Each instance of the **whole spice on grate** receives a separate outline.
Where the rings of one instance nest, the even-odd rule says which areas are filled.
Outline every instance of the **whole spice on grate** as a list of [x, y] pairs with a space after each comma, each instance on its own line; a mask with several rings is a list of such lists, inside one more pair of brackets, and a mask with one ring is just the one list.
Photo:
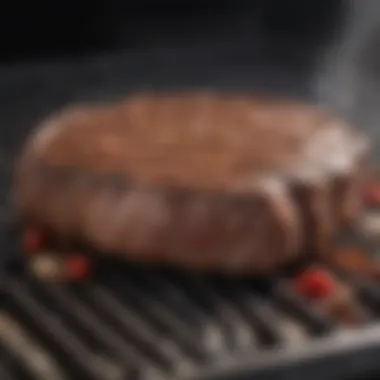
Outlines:
[[298, 292], [303, 295], [315, 299], [317, 299], [326, 297], [333, 293], [335, 289], [335, 281], [332, 277], [327, 271], [320, 269], [308, 269], [301, 274], [301, 275], [297, 277], [294, 284]]
[[81, 281], [86, 279], [91, 276], [92, 272], [91, 260], [86, 256], [78, 253], [73, 253], [75, 254], [70, 254], [66, 256], [63, 265], [64, 273], [67, 280], [71, 282], [74, 281]]
[[335, 319], [346, 326], [357, 325], [365, 320], [366, 316], [350, 287], [335, 276], [327, 269], [320, 267], [313, 267], [307, 269], [293, 280], [296, 291], [323, 309]]
[[380, 180], [375, 178], [372, 179], [372, 180], [367, 183], [364, 189], [363, 194], [364, 201], [366, 206], [371, 207], [380, 207]]
[[38, 227], [29, 227], [23, 232], [21, 240], [21, 244], [24, 251], [28, 254], [34, 254], [38, 252], [44, 248], [45, 240], [45, 235], [43, 229]]
[[368, 253], [362, 248], [358, 246], [353, 245], [351, 246], [342, 246], [337, 248], [332, 252], [331, 259], [331, 263], [339, 268], [351, 273], [366, 277], [371, 275], [371, 273], [373, 270], [373, 261]]
[[28, 259], [28, 266], [30, 274], [37, 279], [44, 282], [62, 283], [67, 283], [84, 281], [92, 275], [92, 268], [91, 261], [87, 256], [75, 253], [65, 254], [52, 251], [42, 251], [36, 254], [35, 254]]

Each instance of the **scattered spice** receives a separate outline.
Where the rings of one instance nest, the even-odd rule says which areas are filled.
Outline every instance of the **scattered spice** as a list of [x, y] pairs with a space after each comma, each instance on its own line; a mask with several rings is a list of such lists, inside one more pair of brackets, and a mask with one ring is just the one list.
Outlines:
[[343, 247], [340, 247], [334, 251], [331, 257], [331, 264], [336, 267], [348, 273], [362, 278], [376, 280], [380, 280], [380, 259], [372, 257], [370, 253], [368, 253], [360, 247], [351, 246]]
[[23, 232], [22, 239], [22, 246], [24, 250], [27, 254], [34, 254], [40, 251], [44, 247], [45, 239], [44, 233], [42, 229], [37, 227], [30, 227]]
[[363, 233], [367, 238], [374, 239], [380, 238], [380, 212], [378, 211], [376, 212], [373, 211], [365, 213], [361, 219], [360, 223], [360, 227]]
[[319, 268], [309, 268], [295, 279], [295, 286], [298, 292], [312, 301], [335, 319], [345, 326], [354, 326], [365, 321], [366, 316], [361, 306], [355, 297], [349, 285], [342, 283], [339, 279], [334, 277], [327, 269]]
[[73, 281], [79, 281], [84, 280], [90, 276], [92, 271], [91, 268], [91, 262], [86, 256], [78, 254], [71, 254], [65, 258], [64, 267], [65, 276], [68, 280]]
[[321, 269], [311, 268], [302, 273], [296, 280], [295, 285], [298, 292], [303, 295], [310, 298], [317, 299], [331, 295], [334, 291], [335, 287], [335, 282], [332, 276], [328, 272]]
[[380, 207], [380, 181], [378, 180], [373, 180], [365, 187], [363, 196], [365, 205], [369, 207]]
[[33, 276], [39, 280], [47, 282], [73, 282], [82, 281], [89, 277], [91, 273], [91, 263], [89, 259], [83, 255], [75, 254], [64, 255], [53, 251], [41, 251], [37, 254], [31, 256], [28, 262], [29, 271]]
[[331, 256], [331, 261], [333, 265], [341, 269], [350, 273], [364, 277], [370, 276], [373, 269], [373, 261], [367, 253], [360, 247], [352, 245], [353, 246], [341, 246], [334, 250]]
[[29, 260], [28, 267], [32, 275], [36, 278], [43, 281], [54, 281], [54, 282], [62, 280], [62, 258], [58, 256], [55, 252], [45, 251], [47, 252], [41, 252], [32, 256]]

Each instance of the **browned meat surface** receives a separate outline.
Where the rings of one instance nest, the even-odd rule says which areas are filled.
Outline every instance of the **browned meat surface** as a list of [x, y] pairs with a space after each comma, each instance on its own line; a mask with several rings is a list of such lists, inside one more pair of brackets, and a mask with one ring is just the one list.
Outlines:
[[99, 107], [79, 107], [51, 117], [30, 136], [17, 164], [15, 188], [17, 210], [21, 218], [32, 223], [47, 225], [62, 240], [80, 240], [104, 252], [112, 252], [132, 260], [160, 262], [200, 269], [253, 273], [266, 273], [295, 258], [306, 249], [318, 254], [325, 254], [335, 230], [354, 221], [360, 210], [360, 191], [368, 148], [366, 140], [354, 129], [320, 109], [298, 103], [231, 95], [183, 93], [179, 94], [147, 94], [133, 97], [116, 104]]

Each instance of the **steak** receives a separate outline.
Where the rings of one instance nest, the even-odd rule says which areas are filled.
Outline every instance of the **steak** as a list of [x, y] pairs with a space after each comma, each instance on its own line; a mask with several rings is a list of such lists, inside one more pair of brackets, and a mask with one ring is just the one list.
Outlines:
[[328, 255], [331, 239], [344, 227], [354, 223], [361, 210], [360, 193], [366, 170], [368, 143], [358, 131], [322, 109], [297, 102], [249, 96], [212, 93], [148, 93], [134, 96], [110, 105], [73, 107], [54, 115], [39, 126], [27, 140], [17, 163], [15, 179], [15, 204], [19, 219], [28, 224], [41, 225], [53, 232], [57, 242], [79, 241], [105, 254], [119, 256], [128, 260], [161, 263], [193, 269], [254, 274], [270, 273], [303, 254]]

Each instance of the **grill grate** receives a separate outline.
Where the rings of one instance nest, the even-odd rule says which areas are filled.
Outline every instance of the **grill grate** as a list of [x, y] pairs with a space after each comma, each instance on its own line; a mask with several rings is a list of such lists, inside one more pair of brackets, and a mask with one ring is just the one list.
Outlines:
[[[211, 276], [198, 276], [159, 269], [104, 262], [94, 278], [85, 283], [73, 285], [44, 285], [21, 273], [12, 275], [8, 279], [0, 313], [0, 373], [3, 379], [67, 379], [111, 380], [128, 379], [198, 379], [224, 364], [232, 366], [248, 356], [256, 363], [260, 357], [274, 364], [280, 353], [298, 351], [314, 342], [330, 341], [344, 330], [337, 322], [294, 292], [286, 278], [271, 280], [249, 280]], [[359, 297], [370, 313], [370, 322], [380, 313], [380, 291], [374, 285], [351, 278]]]

